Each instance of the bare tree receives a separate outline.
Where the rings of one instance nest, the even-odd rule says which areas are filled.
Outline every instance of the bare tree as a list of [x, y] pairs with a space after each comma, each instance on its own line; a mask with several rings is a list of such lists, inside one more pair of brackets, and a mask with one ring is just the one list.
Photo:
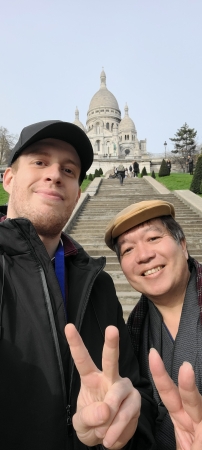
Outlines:
[[17, 136], [9, 133], [9, 132], [6, 128], [2, 127], [0, 127], [0, 165], [3, 165], [7, 163], [10, 153], [11, 150], [14, 146], [17, 140]]

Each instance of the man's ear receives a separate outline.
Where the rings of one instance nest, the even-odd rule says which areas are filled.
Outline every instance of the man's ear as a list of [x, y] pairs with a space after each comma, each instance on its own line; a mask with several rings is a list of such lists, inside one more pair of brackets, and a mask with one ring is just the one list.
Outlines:
[[13, 177], [13, 171], [12, 167], [8, 167], [5, 171], [3, 177], [3, 186], [4, 190], [10, 194], [11, 193], [11, 189]]
[[189, 256], [188, 254], [187, 247], [186, 239], [182, 239], [180, 243], [181, 246], [184, 254], [185, 254], [186, 259], [188, 260]]

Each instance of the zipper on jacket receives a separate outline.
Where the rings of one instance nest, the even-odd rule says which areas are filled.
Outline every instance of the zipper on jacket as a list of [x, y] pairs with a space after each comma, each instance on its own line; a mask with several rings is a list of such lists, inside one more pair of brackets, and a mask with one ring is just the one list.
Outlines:
[[67, 410], [67, 432], [68, 436], [72, 436], [73, 432], [72, 418], [71, 411], [71, 405], [67, 405], [66, 412]]
[[[67, 395], [66, 388], [65, 379], [62, 360], [59, 344], [56, 326], [55, 323], [52, 307], [47, 284], [44, 271], [41, 263], [35, 251], [35, 249], [32, 245], [30, 240], [27, 237], [27, 236], [17, 222], [18, 221], [15, 221], [16, 225], [20, 231], [24, 236], [39, 267], [39, 272], [41, 277], [42, 285], [45, 297], [46, 307], [47, 305], [48, 315], [50, 320], [50, 324], [52, 331], [56, 354], [58, 363], [61, 380], [62, 389], [63, 395], [64, 407], [67, 412]], [[36, 235], [39, 240], [40, 239], [37, 234], [36, 232]]]

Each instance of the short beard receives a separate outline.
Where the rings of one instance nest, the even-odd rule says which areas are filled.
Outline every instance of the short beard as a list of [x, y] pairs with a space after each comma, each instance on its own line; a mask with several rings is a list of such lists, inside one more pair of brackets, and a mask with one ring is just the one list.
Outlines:
[[[42, 237], [42, 236], [46, 237], [53, 238], [61, 234], [63, 228], [69, 219], [70, 215], [69, 211], [65, 211], [65, 213], [59, 215], [56, 211], [52, 210], [47, 215], [37, 210], [33, 210], [27, 209], [25, 205], [24, 204], [22, 209], [20, 205], [17, 209], [15, 207], [15, 216], [19, 218], [22, 217], [30, 221], [34, 227], [38, 235]], [[10, 202], [15, 203], [16, 202]]]

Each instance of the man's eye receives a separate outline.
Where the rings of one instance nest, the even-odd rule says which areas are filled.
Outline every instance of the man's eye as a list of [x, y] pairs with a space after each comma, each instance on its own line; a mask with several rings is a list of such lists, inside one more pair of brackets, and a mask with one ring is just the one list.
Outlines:
[[72, 170], [68, 168], [66, 168], [64, 170], [66, 173], [70, 173], [71, 175], [72, 171]]
[[131, 247], [127, 247], [129, 248], [125, 248], [122, 252], [122, 255], [129, 253], [132, 249]]
[[40, 166], [44, 164], [42, 161], [35, 161], [35, 164]]

